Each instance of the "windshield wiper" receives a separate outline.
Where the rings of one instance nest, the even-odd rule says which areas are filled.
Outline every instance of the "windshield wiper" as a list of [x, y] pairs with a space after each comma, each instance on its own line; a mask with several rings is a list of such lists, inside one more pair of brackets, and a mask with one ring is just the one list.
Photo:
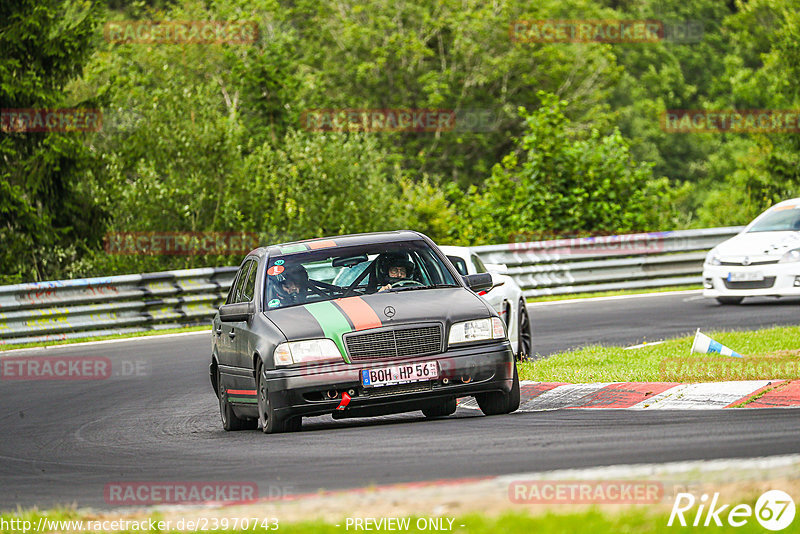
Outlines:
[[415, 286], [406, 286], [389, 289], [388, 291], [392, 292], [396, 292], [412, 290], [430, 289], [445, 288], [452, 288], [457, 286], [453, 284], [433, 284], [435, 285]]

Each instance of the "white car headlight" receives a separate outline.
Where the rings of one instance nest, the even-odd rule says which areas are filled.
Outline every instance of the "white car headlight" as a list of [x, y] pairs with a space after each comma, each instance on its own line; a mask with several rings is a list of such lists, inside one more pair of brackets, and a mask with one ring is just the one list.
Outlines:
[[779, 261], [779, 263], [789, 263], [800, 262], [800, 249], [794, 249], [787, 252], [783, 255]]
[[317, 339], [293, 342], [285, 342], [278, 345], [274, 351], [274, 361], [276, 366], [283, 366], [290, 365], [294, 363], [312, 363], [328, 361], [343, 361], [340, 350], [332, 340], [327, 338]]
[[718, 266], [722, 264], [719, 256], [715, 249], [712, 249], [707, 255], [705, 261], [706, 264]]
[[505, 328], [502, 321], [496, 317], [467, 321], [455, 323], [451, 326], [448, 340], [448, 344], [454, 344], [472, 342], [493, 339], [501, 339], [505, 337]]

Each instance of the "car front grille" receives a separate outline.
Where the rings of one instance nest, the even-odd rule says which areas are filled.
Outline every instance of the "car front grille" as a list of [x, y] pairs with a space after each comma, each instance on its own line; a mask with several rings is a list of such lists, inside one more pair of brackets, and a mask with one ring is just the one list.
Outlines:
[[380, 397], [394, 395], [417, 392], [430, 391], [433, 389], [433, 381], [424, 381], [405, 384], [401, 384], [386, 386], [371, 388], [364, 388], [364, 395], [370, 397]]
[[344, 337], [347, 350], [351, 361], [381, 360], [414, 356], [420, 356], [438, 353], [442, 351], [442, 325], [429, 325], [427, 326], [406, 328], [374, 332], [349, 334]]
[[731, 289], [764, 289], [773, 287], [776, 277], [766, 277], [762, 280], [756, 281], [740, 281], [736, 282], [723, 279], [726, 288]]
[[726, 266], [752, 266], [763, 265], [776, 264], [780, 261], [777, 259], [773, 260], [755, 261], [746, 264], [740, 261], [721, 261], [719, 265]]

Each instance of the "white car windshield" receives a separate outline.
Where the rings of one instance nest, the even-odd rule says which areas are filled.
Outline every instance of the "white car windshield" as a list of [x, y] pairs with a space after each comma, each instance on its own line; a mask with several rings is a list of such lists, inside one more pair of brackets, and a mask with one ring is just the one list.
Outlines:
[[748, 231], [748, 233], [759, 232], [784, 231], [800, 231], [800, 205], [776, 208], [767, 213], [758, 220]]

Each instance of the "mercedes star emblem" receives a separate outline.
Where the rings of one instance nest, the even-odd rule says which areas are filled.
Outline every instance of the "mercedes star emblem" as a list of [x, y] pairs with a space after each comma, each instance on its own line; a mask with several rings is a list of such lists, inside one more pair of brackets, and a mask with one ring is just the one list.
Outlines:
[[387, 317], [391, 318], [395, 315], [396, 311], [395, 310], [392, 306], [388, 306], [384, 309], [384, 313]]

